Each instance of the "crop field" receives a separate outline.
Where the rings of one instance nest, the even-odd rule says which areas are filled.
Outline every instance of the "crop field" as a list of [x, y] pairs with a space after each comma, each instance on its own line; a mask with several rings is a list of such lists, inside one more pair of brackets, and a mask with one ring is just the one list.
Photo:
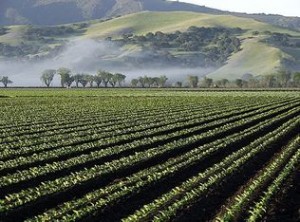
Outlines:
[[121, 89], [111, 90], [12, 89], [0, 91], [0, 221], [6, 222], [31, 221], [121, 221], [125, 222], [138, 221], [299, 221], [300, 195], [300, 93], [296, 91], [279, 92], [275, 91], [222, 92]]

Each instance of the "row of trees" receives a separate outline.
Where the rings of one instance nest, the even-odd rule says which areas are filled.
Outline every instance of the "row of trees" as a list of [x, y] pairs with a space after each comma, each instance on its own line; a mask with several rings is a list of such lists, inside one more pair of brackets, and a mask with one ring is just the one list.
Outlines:
[[[229, 87], [248, 88], [277, 88], [300, 87], [300, 72], [292, 73], [286, 70], [279, 70], [277, 74], [271, 75], [267, 75], [255, 77], [251, 74], [244, 74], [242, 78], [231, 81], [227, 79], [214, 80], [210, 78], [205, 77], [201, 79], [197, 76], [191, 75], [187, 77], [185, 84], [182, 82], [177, 82], [172, 85], [175, 87], [189, 87], [194, 88], [198, 87], [207, 88], [225, 88]], [[73, 83], [77, 87], [87, 87], [85, 86], [94, 87], [95, 85], [98, 87], [102, 86], [106, 87], [110, 86], [112, 87], [121, 86], [125, 82], [126, 76], [120, 73], [116, 73], [114, 74], [103, 70], [99, 70], [96, 75], [91, 75], [82, 73], [73, 75], [70, 69], [64, 68], [57, 69], [59, 70], [47, 69], [42, 73], [41, 80], [47, 87], [50, 87], [55, 75], [59, 75], [61, 79], [61, 87], [71, 87]], [[165, 75], [158, 77], [153, 77], [143, 76], [131, 80], [131, 87], [165, 87], [168, 79]], [[4, 85], [5, 89], [8, 85], [14, 83], [6, 76], [0, 77], [0, 82]]]
[[[109, 72], [103, 70], [99, 70], [96, 75], [84, 74], [84, 73], [72, 75], [71, 70], [66, 68], [61, 68], [57, 70], [52, 69], [48, 69], [43, 72], [41, 77], [41, 81], [48, 87], [50, 87], [55, 75], [59, 75], [61, 79], [61, 87], [70, 87], [74, 83], [77, 88], [81, 86], [84, 87], [88, 86], [92, 88], [95, 84], [99, 88], [102, 84], [105, 88], [109, 86], [114, 87], [119, 86], [120, 88], [125, 81], [126, 76], [120, 73], [113, 74]], [[145, 76], [134, 79], [131, 80], [131, 86], [134, 87], [165, 87], [166, 83], [168, 79], [165, 75], [158, 77], [151, 77]]]
[[138, 79], [132, 79], [131, 82], [131, 86], [133, 87], [137, 87], [139, 86], [143, 88], [148, 87], [165, 87], [166, 83], [168, 79], [165, 75], [163, 75], [159, 77], [150, 77], [146, 76], [137, 78]]
[[122, 83], [126, 80], [126, 76], [120, 73], [117, 73], [113, 74], [109, 72], [101, 70], [98, 71], [96, 75], [92, 75], [83, 73], [72, 75], [72, 73], [70, 69], [66, 68], [59, 68], [58, 70], [48, 69], [43, 72], [41, 77], [41, 81], [49, 88], [54, 78], [55, 74], [59, 75], [61, 79], [61, 86], [64, 87], [71, 87], [72, 84], [75, 83], [75, 86], [78, 87], [81, 85], [82, 87], [86, 87], [88, 85], [91, 87], [93, 87], [95, 83], [97, 87], [100, 87], [103, 83], [104, 87], [108, 87], [109, 83], [112, 87], [118, 86], [122, 86]]
[[[222, 79], [215, 81], [213, 79], [205, 77], [205, 78], [199, 80], [198, 76], [188, 76], [187, 81], [189, 87], [194, 88], [198, 87], [209, 88], [215, 87], [218, 88], [234, 87], [243, 88], [281, 88], [296, 87], [300, 87], [300, 72], [293, 73], [293, 74], [287, 71], [281, 70], [276, 74], [272, 75], [268, 75], [256, 77], [250, 74], [245, 74], [242, 79], [237, 79], [233, 81], [229, 81], [228, 79]], [[183, 83], [177, 82], [176, 85], [177, 87], [181, 87]]]
[[6, 89], [8, 86], [8, 84], [12, 84], [13, 82], [8, 78], [10, 77], [4, 76], [2, 77], [0, 77], [0, 81], [4, 86]]

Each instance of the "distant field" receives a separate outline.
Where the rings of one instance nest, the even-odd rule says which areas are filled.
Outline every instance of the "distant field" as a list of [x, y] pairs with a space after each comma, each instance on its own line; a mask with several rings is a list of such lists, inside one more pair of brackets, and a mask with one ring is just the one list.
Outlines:
[[300, 94], [296, 91], [231, 91], [147, 90], [123, 89], [113, 90], [18, 89], [0, 90], [0, 184], [0, 221], [137, 221], [279, 221], [297, 221], [299, 209], [300, 135]]

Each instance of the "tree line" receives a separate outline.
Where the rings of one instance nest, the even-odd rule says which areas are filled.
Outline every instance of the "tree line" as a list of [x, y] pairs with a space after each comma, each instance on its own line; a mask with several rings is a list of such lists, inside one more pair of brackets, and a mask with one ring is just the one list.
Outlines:
[[[92, 75], [83, 73], [72, 75], [71, 69], [65, 68], [59, 68], [58, 70], [50, 69], [44, 70], [41, 77], [41, 80], [46, 87], [50, 87], [55, 75], [59, 75], [61, 79], [61, 87], [65, 87], [70, 88], [74, 83], [76, 88], [81, 87], [95, 87], [93, 86], [99, 87], [104, 86], [105, 88], [110, 86], [111, 87], [122, 87], [125, 82], [126, 75], [119, 73], [114, 73], [114, 74], [104, 70], [98, 70], [96, 75]], [[143, 76], [131, 80], [131, 87], [165, 87], [166, 83], [168, 79], [165, 75], [158, 77], [153, 77]]]
[[[279, 70], [277, 74], [273, 74], [261, 76], [256, 77], [251, 74], [243, 74], [242, 78], [231, 81], [225, 78], [224, 79], [214, 80], [210, 78], [205, 77], [201, 79], [197, 76], [190, 75], [187, 79], [188, 87], [194, 88], [198, 87], [207, 88], [230, 88], [234, 87], [241, 88], [287, 88], [300, 87], [300, 72], [291, 73], [290, 71], [284, 70]], [[183, 83], [177, 82], [175, 87], [181, 87]]]
[[125, 82], [126, 76], [120, 73], [116, 73], [114, 74], [107, 71], [102, 70], [98, 70], [96, 75], [92, 75], [83, 73], [79, 73], [72, 75], [72, 71], [70, 69], [66, 68], [59, 68], [58, 70], [48, 69], [43, 72], [41, 77], [41, 81], [49, 88], [54, 78], [55, 74], [59, 75], [61, 79], [60, 84], [61, 82], [61, 87], [71, 87], [73, 83], [74, 83], [77, 88], [80, 86], [85, 87], [87, 86], [92, 87], [95, 85], [100, 88], [101, 84], [105, 87], [111, 86], [112, 87], [116, 87], [117, 85], [121, 87], [123, 82]]
[[165, 87], [168, 79], [165, 75], [163, 75], [159, 77], [150, 77], [146, 76], [137, 78], [138, 79], [132, 79], [131, 82], [131, 87], [139, 87], [139, 86], [143, 88], [148, 87], [148, 88], [153, 87]]
[[[260, 76], [255, 76], [249, 73], [245, 74], [240, 78], [231, 81], [225, 78], [217, 80], [207, 77], [201, 78], [195, 75], [189, 75], [183, 83], [179, 81], [167, 84], [168, 79], [164, 74], [158, 77], [142, 76], [132, 79], [129, 86], [134, 88], [141, 87], [139, 88], [161, 87], [175, 87], [179, 88], [183, 87], [196, 88], [266, 88], [285, 88], [300, 87], [300, 72], [295, 72], [293, 73], [285, 69], [281, 69], [275, 74]], [[70, 88], [71, 86], [80, 87], [120, 87], [125, 86], [126, 75], [119, 73], [113, 73], [103, 70], [98, 70], [96, 75], [92, 75], [83, 73], [72, 74], [71, 70], [67, 68], [59, 68], [58, 70], [50, 69], [44, 70], [41, 76], [41, 81], [46, 87], [50, 87], [56, 75], [60, 76], [60, 81], [61, 87], [65, 87]], [[0, 81], [6, 89], [12, 82], [8, 76], [0, 77]]]

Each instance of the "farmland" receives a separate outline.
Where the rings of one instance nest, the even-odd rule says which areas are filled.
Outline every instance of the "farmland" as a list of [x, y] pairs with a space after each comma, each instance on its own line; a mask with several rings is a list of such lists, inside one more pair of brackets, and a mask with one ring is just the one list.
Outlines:
[[299, 217], [299, 198], [300, 146], [300, 91], [191, 91], [120, 89], [110, 90], [34, 89], [12, 90], [0, 90], [0, 159], [0, 221], [148, 221], [297, 221]]

